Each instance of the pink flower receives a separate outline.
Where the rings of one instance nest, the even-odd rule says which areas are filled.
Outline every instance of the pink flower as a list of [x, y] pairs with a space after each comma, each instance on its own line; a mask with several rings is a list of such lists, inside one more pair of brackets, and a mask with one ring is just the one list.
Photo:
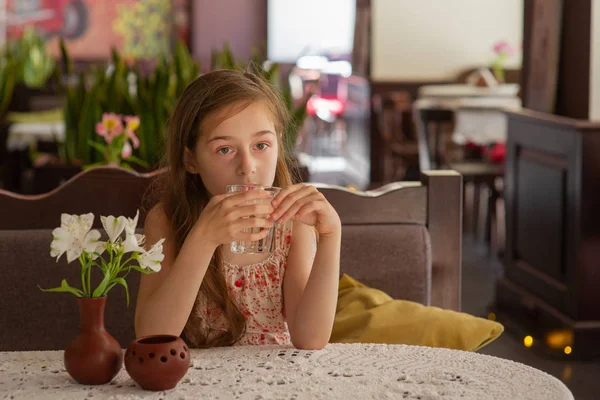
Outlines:
[[493, 47], [493, 51], [497, 54], [511, 55], [513, 54], [513, 50], [509, 43], [506, 41], [503, 40], [496, 42]]
[[120, 116], [114, 113], [104, 113], [101, 122], [96, 124], [96, 133], [104, 137], [107, 143], [111, 143], [114, 138], [119, 135], [123, 132], [123, 126], [122, 121]]
[[122, 159], [126, 159], [132, 155], [132, 148], [128, 141], [126, 141], [121, 152], [121, 157]]
[[140, 143], [139, 140], [134, 131], [126, 130], [126, 134], [129, 139], [131, 139], [132, 144], [135, 149], [139, 148]]
[[126, 129], [128, 130], [135, 131], [139, 128], [140, 124], [140, 118], [137, 116], [126, 116], [124, 117], [126, 124]]
[[139, 140], [135, 133], [135, 131], [139, 128], [140, 124], [140, 118], [136, 116], [125, 116], [126, 126], [125, 130], [127, 138], [131, 139], [134, 148], [139, 148]]

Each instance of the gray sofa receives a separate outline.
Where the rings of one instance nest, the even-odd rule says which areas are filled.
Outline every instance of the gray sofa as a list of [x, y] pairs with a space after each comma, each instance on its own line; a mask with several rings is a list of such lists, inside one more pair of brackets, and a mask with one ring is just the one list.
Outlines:
[[[462, 183], [460, 175], [452, 172], [434, 172], [424, 175], [422, 183], [394, 183], [370, 192], [358, 192], [339, 187], [316, 184], [340, 214], [343, 225], [341, 270], [356, 279], [385, 291], [395, 298], [401, 298], [459, 311], [460, 297]], [[59, 217], [55, 225], [40, 229], [15, 230], [0, 230], [0, 264], [3, 274], [0, 285], [0, 351], [64, 349], [76, 333], [79, 322], [77, 304], [73, 295], [58, 293], [44, 293], [38, 289], [38, 285], [45, 288], [59, 286], [62, 278], [75, 286], [80, 286], [80, 266], [78, 262], [67, 264], [64, 256], [58, 264], [50, 255], [51, 230], [58, 225]], [[131, 303], [127, 308], [124, 289], [119, 286], [112, 289], [108, 296], [105, 320], [107, 330], [117, 338], [125, 348], [134, 337], [133, 324], [139, 274], [128, 277]]]

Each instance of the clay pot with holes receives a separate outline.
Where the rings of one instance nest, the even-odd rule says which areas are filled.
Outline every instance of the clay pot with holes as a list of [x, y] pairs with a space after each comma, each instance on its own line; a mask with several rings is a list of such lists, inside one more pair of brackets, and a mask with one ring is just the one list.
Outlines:
[[190, 365], [190, 353], [188, 347], [183, 340], [179, 337], [171, 335], [152, 335], [135, 339], [128, 347], [125, 356], [125, 367], [130, 376], [142, 389], [154, 391], [168, 390], [174, 388], [177, 384], [185, 375]]

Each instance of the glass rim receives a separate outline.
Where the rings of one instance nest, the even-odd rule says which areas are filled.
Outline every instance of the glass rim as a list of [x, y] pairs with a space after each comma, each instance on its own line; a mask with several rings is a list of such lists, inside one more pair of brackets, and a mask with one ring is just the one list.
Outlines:
[[253, 188], [250, 190], [263, 190], [270, 191], [281, 190], [281, 188], [280, 187], [272, 186], [268, 186], [249, 184], [236, 184], [232, 185], [226, 185], [226, 190], [228, 193], [231, 189], [240, 188]]

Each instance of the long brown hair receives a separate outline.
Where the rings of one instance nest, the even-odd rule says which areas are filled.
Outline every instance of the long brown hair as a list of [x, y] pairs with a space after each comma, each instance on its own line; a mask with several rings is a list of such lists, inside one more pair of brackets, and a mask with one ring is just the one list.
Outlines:
[[[207, 129], [204, 123], [207, 117], [234, 104], [248, 105], [257, 101], [264, 101], [271, 113], [276, 130], [279, 150], [274, 183], [275, 186], [284, 187], [292, 184], [292, 179], [288, 166], [288, 159], [283, 138], [289, 122], [289, 113], [279, 92], [262, 78], [254, 73], [230, 70], [219, 70], [201, 76], [192, 82], [183, 92], [168, 122], [166, 151], [163, 163], [168, 167], [163, 187], [162, 201], [166, 215], [172, 226], [177, 252], [179, 252], [189, 232], [198, 219], [210, 196], [199, 175], [189, 173], [184, 166], [184, 152], [186, 148], [194, 152], [198, 139]], [[228, 331], [219, 335], [211, 335], [198, 329], [200, 325], [197, 316], [192, 311], [187, 323], [185, 333], [190, 343], [200, 347], [222, 346], [231, 345], [238, 341], [246, 331], [245, 317], [229, 293], [221, 270], [222, 260], [219, 249], [214, 254], [202, 283], [196, 302], [204, 295], [206, 300], [211, 301], [221, 309], [228, 323]]]

